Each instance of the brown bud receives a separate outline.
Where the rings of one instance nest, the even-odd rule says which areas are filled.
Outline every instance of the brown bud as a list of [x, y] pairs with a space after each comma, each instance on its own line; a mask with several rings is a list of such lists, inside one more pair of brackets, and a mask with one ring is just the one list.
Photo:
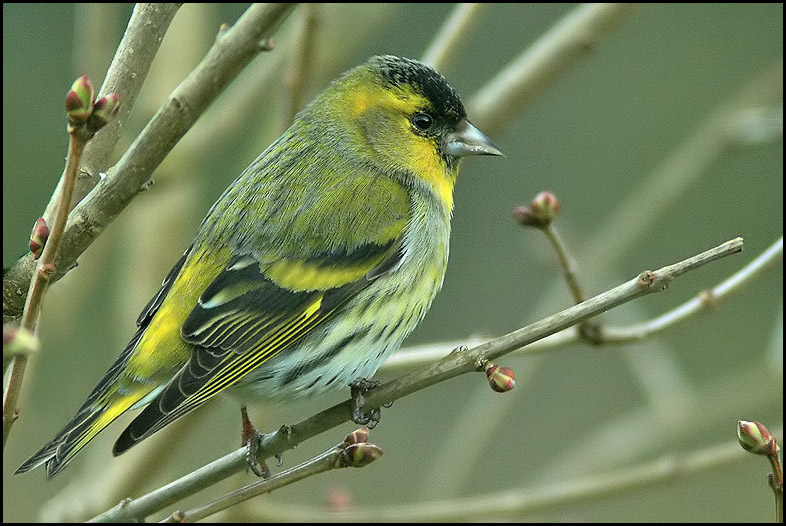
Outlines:
[[369, 428], [364, 426], [354, 431], [346, 436], [343, 443], [348, 446], [352, 444], [363, 443], [367, 442], [369, 434]]
[[556, 219], [560, 209], [560, 204], [556, 197], [551, 193], [547, 191], [543, 191], [534, 198], [530, 206], [532, 212], [537, 219], [544, 224], [547, 224]]
[[537, 195], [528, 207], [518, 207], [513, 210], [514, 219], [523, 226], [528, 226], [542, 228], [547, 226], [557, 217], [560, 207], [559, 201], [552, 193], [545, 191]]
[[363, 467], [371, 463], [383, 455], [382, 448], [374, 444], [364, 443], [348, 445], [341, 453], [337, 462], [338, 467]]
[[777, 442], [769, 430], [762, 424], [756, 421], [738, 421], [738, 438], [741, 446], [746, 450], [754, 454], [765, 455], [772, 455], [776, 453], [778, 448]]
[[492, 389], [497, 392], [506, 392], [512, 390], [515, 386], [515, 373], [509, 368], [496, 365], [491, 365], [486, 371], [488, 381]]
[[89, 78], [85, 75], [75, 80], [70, 89], [66, 95], [66, 113], [70, 123], [75, 124], [80, 124], [86, 122], [94, 110], [95, 92], [92, 84]]
[[33, 255], [34, 260], [37, 260], [41, 255], [48, 238], [50, 230], [44, 218], [38, 218], [31, 233], [29, 245], [30, 250]]
[[520, 225], [525, 226], [533, 226], [538, 227], [542, 225], [535, 216], [532, 210], [528, 207], [518, 207], [513, 210], [513, 217]]
[[95, 101], [93, 113], [90, 120], [90, 127], [94, 132], [97, 131], [108, 123], [119, 111], [119, 96], [113, 92]]

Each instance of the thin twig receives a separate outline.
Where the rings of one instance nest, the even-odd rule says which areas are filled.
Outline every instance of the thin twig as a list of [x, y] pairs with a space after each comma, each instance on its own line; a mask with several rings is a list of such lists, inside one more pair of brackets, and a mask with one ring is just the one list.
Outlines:
[[[780, 447], [777, 447], [773, 454], [767, 457], [773, 470], [768, 476], [768, 482], [774, 494], [775, 506], [775, 523], [783, 523], [783, 500], [784, 482], [782, 461], [782, 457]], [[782, 435], [782, 430], [781, 433], [776, 433]]]
[[[97, 98], [115, 92], [123, 102], [116, 117], [90, 142], [85, 150], [75, 186], [72, 206], [81, 201], [99, 180], [99, 174], [109, 168], [112, 155], [119, 141], [123, 127], [140, 91], [166, 32], [181, 4], [175, 3], [140, 3], [135, 5], [123, 38], [118, 46]], [[54, 212], [58, 192], [56, 189], [43, 216], [48, 222]]]
[[[50, 227], [50, 232], [42, 253], [36, 264], [28, 292], [21, 320], [20, 326], [31, 334], [35, 333], [42, 303], [48, 286], [52, 281], [55, 271], [55, 259], [63, 236], [75, 184], [77, 172], [86, 143], [76, 128], [69, 125], [69, 147], [57, 201], [58, 203], [53, 221]], [[10, 431], [17, 418], [17, 404], [27, 364], [27, 356], [22, 354], [13, 359], [4, 392], [3, 407], [3, 447], [5, 447]]]
[[288, 521], [305, 523], [319, 521], [344, 522], [401, 522], [458, 521], [462, 522], [503, 520], [508, 521], [524, 520], [534, 514], [552, 511], [564, 511], [570, 507], [608, 497], [696, 476], [731, 465], [744, 459], [744, 453], [736, 443], [728, 442], [683, 454], [671, 453], [653, 461], [626, 468], [572, 480], [511, 489], [483, 495], [386, 506], [357, 507], [347, 511], [333, 512], [314, 506], [273, 503], [269, 506], [256, 508], [254, 515], [245, 519], [262, 522], [286, 517]]
[[[714, 287], [701, 292], [694, 298], [658, 316], [640, 323], [623, 326], [603, 326], [598, 336], [600, 344], [621, 344], [644, 340], [671, 327], [688, 320], [699, 313], [717, 306], [734, 294], [740, 292], [757, 278], [761, 276], [783, 257], [783, 238], [781, 237], [752, 261]], [[395, 353], [379, 370], [380, 373], [389, 373], [421, 367], [447, 356], [451, 351], [460, 345], [473, 346], [480, 342], [479, 338], [473, 336], [466, 339], [404, 348]], [[533, 343], [524, 348], [513, 351], [510, 355], [531, 354], [563, 347], [577, 342], [581, 339], [575, 328], [570, 328]]]
[[546, 89], [554, 80], [579, 58], [587, 56], [589, 50], [615, 29], [631, 12], [635, 4], [582, 4], [574, 9], [524, 51], [471, 98], [468, 105], [468, 114], [472, 116], [473, 122], [487, 133], [494, 133], [501, 128], [527, 104]]
[[[266, 48], [267, 40], [295, 7], [291, 4], [254, 4], [240, 17], [234, 26], [221, 33], [202, 61], [174, 91], [118, 162], [73, 211], [66, 229], [61, 250], [56, 261], [57, 269], [54, 279], [58, 279], [75, 264], [76, 260], [145, 186], [160, 163], [209, 105], [252, 59]], [[25, 296], [18, 286], [18, 281], [32, 276], [33, 258], [23, 257], [3, 276], [4, 319], [13, 319], [21, 313], [20, 302]]]
[[[643, 295], [664, 290], [672, 280], [687, 272], [721, 258], [742, 251], [742, 238], [736, 238], [717, 247], [672, 265], [653, 271], [644, 271], [635, 278], [611, 290], [523, 328], [470, 349], [457, 350], [441, 360], [386, 383], [366, 394], [364, 408], [370, 410], [429, 386], [465, 373], [482, 370], [485, 363], [498, 357]], [[127, 501], [112, 510], [115, 519], [143, 518], [245, 468], [246, 464], [246, 448], [241, 448], [171, 483], [140, 498]], [[260, 459], [272, 457], [294, 447], [303, 441], [349, 420], [351, 413], [351, 401], [347, 400], [292, 426], [285, 426], [263, 438], [259, 447]]]
[[541, 229], [551, 243], [562, 267], [564, 276], [573, 297], [575, 303], [579, 303], [585, 300], [586, 297], [580, 286], [577, 274], [577, 266], [574, 259], [570, 254], [565, 243], [560, 236], [555, 226], [554, 222], [550, 222]]
[[[323, 453], [294, 467], [284, 471], [272, 477], [255, 482], [221, 497], [212, 502], [186, 512], [176, 512], [162, 522], [192, 522], [214, 514], [256, 496], [267, 493], [311, 476], [334, 469], [346, 467], [364, 467], [382, 455], [382, 450], [377, 446], [366, 442], [368, 435], [368, 428], [361, 428], [348, 434], [342, 442]], [[158, 491], [136, 500], [127, 499], [108, 511], [93, 518], [88, 522], [99, 522], [140, 521], [150, 513], [145, 510], [154, 502], [161, 509], [177, 500], [162, 501], [158, 498], [165, 496], [173, 496], [173, 492], [164, 492]], [[217, 466], [215, 462], [197, 471], [207, 475], [211, 466]], [[195, 472], [182, 480], [198, 474]], [[208, 477], [215, 481], [220, 478]], [[174, 484], [182, 482], [177, 480]]]
[[294, 58], [291, 62], [291, 66], [286, 78], [286, 83], [288, 90], [288, 99], [282, 128], [286, 129], [291, 123], [295, 116], [305, 105], [307, 80], [312, 71], [312, 64], [314, 57], [317, 33], [320, 19], [320, 4], [306, 3], [300, 6], [300, 19], [296, 42], [294, 48]]
[[[239, 490], [232, 492], [206, 504], [197, 507], [185, 512], [176, 512], [160, 523], [196, 522], [251, 498], [286, 486], [304, 479], [308, 477], [334, 469], [335, 461], [341, 450], [339, 445], [334, 447], [315, 457], [290, 469], [283, 471], [272, 477], [258, 481]], [[105, 516], [95, 518], [89, 522], [106, 522]]]
[[[372, 444], [350, 444], [345, 441], [331, 448], [323, 453], [296, 466], [267, 479], [259, 480], [240, 489], [229, 493], [207, 504], [197, 507], [185, 512], [175, 512], [161, 523], [193, 522], [203, 519], [257, 496], [268, 493], [312, 476], [329, 471], [346, 467], [363, 467], [377, 458], [381, 453], [381, 449]], [[373, 454], [365, 456], [350, 453], [350, 448], [364, 448]], [[359, 462], [352, 462], [359, 459]]]
[[731, 276], [714, 287], [703, 291], [694, 298], [673, 309], [659, 316], [639, 324], [615, 327], [611, 326], [601, 326], [599, 337], [601, 343], [617, 344], [638, 341], [648, 338], [692, 317], [701, 312], [715, 307], [722, 301], [737, 291], [741, 290], [755, 278], [760, 276], [770, 268], [773, 264], [782, 259], [783, 251], [783, 236], [756, 258]]
[[479, 3], [463, 3], [457, 5], [436, 36], [423, 56], [422, 62], [442, 72], [446, 70], [457, 51], [460, 44], [468, 42], [467, 34], [471, 29], [472, 25], [477, 22], [480, 9], [485, 4]]

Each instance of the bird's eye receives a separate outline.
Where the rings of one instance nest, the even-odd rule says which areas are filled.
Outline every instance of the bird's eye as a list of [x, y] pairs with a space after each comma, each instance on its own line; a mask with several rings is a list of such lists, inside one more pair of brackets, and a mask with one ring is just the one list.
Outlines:
[[433, 122], [433, 118], [429, 114], [425, 113], [416, 113], [411, 120], [414, 126], [422, 131], [428, 130], [432, 126]]

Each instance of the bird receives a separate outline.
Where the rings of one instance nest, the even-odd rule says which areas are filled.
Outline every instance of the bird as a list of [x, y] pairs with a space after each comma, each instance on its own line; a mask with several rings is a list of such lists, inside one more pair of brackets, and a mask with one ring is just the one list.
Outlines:
[[[142, 409], [118, 437], [112, 452], [117, 456], [223, 391], [242, 400], [288, 400], [350, 386], [356, 393], [421, 321], [441, 288], [448, 260], [453, 197], [460, 159], [470, 155], [503, 155], [495, 143], [469, 121], [459, 95], [440, 73], [417, 60], [380, 54], [341, 75], [295, 116], [290, 127], [249, 165], [212, 206], [191, 243], [137, 319], [137, 332], [73, 417], [54, 438], [17, 469], [20, 474], [45, 463], [47, 478], [55, 476], [97, 435], [125, 411]], [[357, 407], [350, 416], [358, 423], [379, 418]]]

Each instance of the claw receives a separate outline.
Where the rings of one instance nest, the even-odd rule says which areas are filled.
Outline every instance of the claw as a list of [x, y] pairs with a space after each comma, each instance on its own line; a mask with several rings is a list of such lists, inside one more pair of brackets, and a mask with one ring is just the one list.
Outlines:
[[[363, 378], [359, 378], [350, 383], [352, 406], [352, 412], [351, 417], [353, 422], [358, 424], [367, 426], [369, 429], [373, 429], [379, 422], [381, 418], [381, 412], [379, 408], [375, 408], [367, 413], [362, 410], [365, 403], [364, 394], [378, 387], [381, 383], [377, 381], [370, 380]], [[384, 407], [389, 407], [390, 403], [384, 405]]]
[[247, 447], [246, 458], [249, 469], [257, 476], [263, 478], [267, 478], [271, 476], [271, 472], [265, 462], [259, 462], [257, 455], [258, 450], [261, 439], [264, 435], [257, 430], [248, 417], [246, 407], [241, 405], [242, 430], [241, 437], [241, 445]]

